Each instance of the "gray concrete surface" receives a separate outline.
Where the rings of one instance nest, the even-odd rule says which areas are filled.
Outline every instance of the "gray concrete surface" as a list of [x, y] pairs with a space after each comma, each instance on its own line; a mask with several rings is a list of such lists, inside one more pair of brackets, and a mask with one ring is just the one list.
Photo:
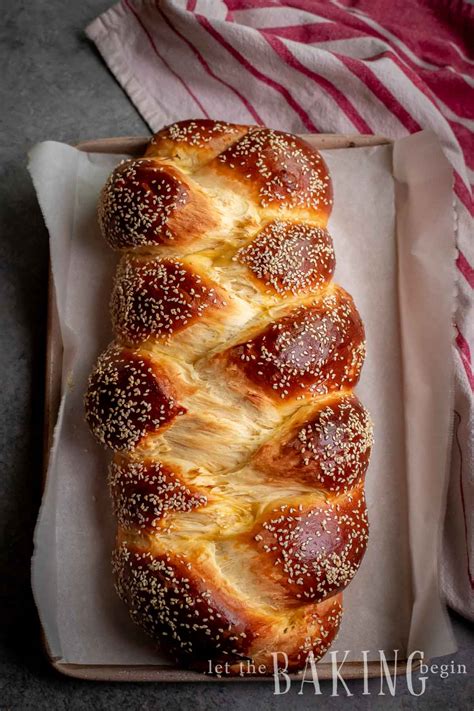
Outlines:
[[[396, 698], [378, 696], [378, 682], [370, 683], [371, 696], [362, 696], [362, 685], [351, 683], [353, 698], [331, 698], [329, 685], [322, 684], [323, 696], [314, 698], [309, 687], [301, 697], [294, 688], [285, 696], [273, 697], [271, 687], [260, 682], [246, 685], [178, 685], [98, 684], [68, 679], [52, 672], [43, 656], [39, 639], [39, 629], [29, 585], [29, 565], [32, 533], [40, 498], [41, 466], [41, 438], [47, 266], [47, 235], [26, 169], [26, 152], [35, 142], [45, 139], [75, 142], [84, 138], [146, 133], [147, 128], [83, 34], [84, 26], [110, 4], [110, 0], [85, 0], [70, 3], [59, 0], [2, 0], [0, 34], [0, 114], [1, 118], [0, 217], [1, 328], [0, 367], [2, 379], [0, 411], [1, 471], [0, 485], [1, 563], [0, 709], [181, 709], [211, 709], [225, 707], [236, 709], [299, 708], [378, 708], [467, 709], [473, 706], [472, 679], [457, 674], [444, 680], [430, 674], [425, 695], [412, 698], [402, 680]], [[454, 661], [466, 664], [470, 674], [474, 666], [472, 629], [461, 619], [453, 615], [454, 628], [460, 647]]]

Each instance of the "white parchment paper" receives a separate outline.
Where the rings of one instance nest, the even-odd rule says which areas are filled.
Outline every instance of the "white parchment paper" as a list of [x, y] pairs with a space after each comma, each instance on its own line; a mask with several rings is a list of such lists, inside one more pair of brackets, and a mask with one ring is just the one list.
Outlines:
[[[433, 133], [423, 132], [386, 146], [323, 151], [334, 183], [335, 202], [329, 228], [334, 240], [337, 262], [335, 279], [352, 294], [366, 326], [367, 358], [357, 392], [375, 422], [375, 444], [365, 486], [371, 527], [367, 553], [357, 575], [344, 594], [344, 619], [333, 650], [350, 650], [350, 660], [362, 659], [361, 650], [370, 650], [369, 660], [384, 649], [389, 659], [397, 649], [401, 658], [417, 648], [430, 657], [450, 653], [455, 649], [447, 617], [439, 599], [437, 561], [451, 438], [452, 382], [451, 344], [454, 295], [454, 224], [451, 170]], [[113, 589], [109, 562], [115, 529], [106, 483], [108, 456], [93, 440], [83, 420], [83, 394], [94, 359], [112, 338], [108, 306], [117, 257], [100, 237], [96, 216], [97, 195], [111, 170], [123, 156], [84, 153], [61, 143], [45, 142], [32, 149], [29, 167], [50, 234], [52, 268], [64, 348], [63, 393], [43, 501], [36, 529], [32, 574], [33, 590], [51, 654], [60, 661], [78, 664], [153, 664], [166, 662], [132, 621]]]

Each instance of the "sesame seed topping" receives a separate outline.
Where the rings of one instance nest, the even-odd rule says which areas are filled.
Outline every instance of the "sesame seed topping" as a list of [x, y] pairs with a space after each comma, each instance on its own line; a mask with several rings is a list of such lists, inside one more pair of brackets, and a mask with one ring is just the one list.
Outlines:
[[127, 255], [122, 260], [118, 268], [111, 300], [111, 314], [115, 331], [122, 340], [131, 344], [138, 344], [152, 337], [166, 339], [196, 322], [210, 309], [222, 308], [225, 304], [219, 287], [179, 259], [147, 258]]
[[325, 229], [306, 223], [294, 223], [280, 220], [271, 222], [254, 238], [250, 244], [240, 249], [236, 257], [249, 268], [254, 276], [280, 295], [305, 293], [319, 289], [331, 279], [335, 265], [334, 251], [331, 238]]
[[151, 530], [163, 528], [163, 519], [170, 513], [187, 512], [206, 505], [207, 497], [196, 488], [186, 484], [178, 470], [174, 470], [160, 462], [151, 460], [126, 460], [112, 463], [109, 472], [108, 482], [114, 506], [114, 512], [121, 527], [128, 530], [138, 529]]
[[217, 161], [247, 181], [258, 190], [259, 202], [262, 207], [276, 206], [282, 209], [305, 208], [316, 213], [320, 219], [321, 214], [329, 215], [332, 204], [332, 190], [327, 168], [320, 154], [302, 140], [289, 134], [264, 128], [254, 127], [226, 150], [218, 155]]
[[153, 244], [175, 239], [175, 235], [168, 225], [169, 219], [178, 208], [186, 205], [189, 199], [189, 191], [183, 180], [169, 167], [165, 168], [148, 159], [123, 160], [112, 174], [104, 187], [99, 205], [99, 222], [103, 233], [111, 246], [118, 249]]
[[221, 121], [203, 120], [197, 121], [191, 120], [172, 124], [161, 131], [151, 139], [151, 145], [157, 145], [165, 140], [169, 140], [174, 144], [184, 143], [185, 145], [203, 149], [208, 144], [223, 136], [234, 138], [241, 133], [242, 127]]
[[230, 362], [239, 364], [246, 377], [274, 397], [285, 400], [304, 395], [309, 397], [325, 395], [329, 392], [354, 385], [358, 380], [365, 354], [364, 332], [362, 323], [351, 298], [339, 287], [335, 292], [325, 294], [308, 305], [296, 309], [268, 326], [255, 337], [232, 348], [228, 356]]
[[148, 357], [112, 344], [100, 357], [89, 380], [89, 384], [85, 399], [86, 415], [89, 426], [99, 442], [116, 450], [131, 451], [137, 447], [148, 433], [157, 432], [175, 419], [179, 415], [185, 413], [185, 409], [177, 403], [174, 389], [165, 371]]
[[278, 560], [278, 566], [272, 577], [278, 578], [290, 595], [301, 596], [308, 601], [319, 602], [343, 590], [352, 579], [358, 569], [365, 550], [368, 538], [368, 525], [367, 512], [363, 492], [358, 491], [357, 498], [352, 506], [337, 507], [329, 502], [316, 506], [308, 505], [298, 516], [284, 505], [274, 508], [268, 517], [263, 520], [257, 529], [259, 538], [256, 542], [259, 550], [269, 556], [272, 567]]

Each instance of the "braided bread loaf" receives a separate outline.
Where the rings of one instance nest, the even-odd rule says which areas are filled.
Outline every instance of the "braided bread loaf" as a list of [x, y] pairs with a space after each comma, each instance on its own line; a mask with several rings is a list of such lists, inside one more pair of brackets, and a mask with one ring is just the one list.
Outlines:
[[290, 670], [302, 666], [310, 649], [320, 659], [335, 638], [341, 618], [341, 593], [355, 574], [365, 551], [368, 527], [363, 485], [372, 443], [372, 426], [368, 414], [353, 393], [364, 358], [364, 328], [350, 295], [331, 282], [335, 264], [332, 241], [325, 227], [332, 207], [332, 184], [323, 158], [300, 138], [268, 129], [201, 120], [176, 123], [154, 135], [143, 158], [122, 161], [104, 187], [99, 207], [100, 227], [110, 246], [123, 252], [110, 302], [116, 340], [99, 358], [86, 393], [86, 418], [96, 438], [115, 452], [108, 479], [119, 529], [113, 563], [117, 590], [133, 617], [182, 664], [199, 669], [224, 661], [236, 672], [245, 658], [271, 668], [271, 651], [287, 652]]

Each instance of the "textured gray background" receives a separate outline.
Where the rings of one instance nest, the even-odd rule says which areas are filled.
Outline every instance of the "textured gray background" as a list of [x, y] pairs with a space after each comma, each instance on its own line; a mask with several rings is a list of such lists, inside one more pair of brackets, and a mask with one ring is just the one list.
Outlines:
[[[0, 709], [154, 709], [163, 706], [172, 709], [212, 709], [227, 705], [234, 709], [299, 708], [377, 708], [472, 709], [474, 696], [472, 677], [429, 677], [425, 696], [416, 699], [410, 696], [402, 680], [396, 697], [378, 697], [378, 682], [370, 682], [371, 696], [362, 696], [362, 685], [350, 682], [354, 697], [330, 698], [330, 686], [322, 683], [323, 697], [314, 697], [309, 686], [301, 697], [294, 687], [287, 696], [273, 697], [270, 685], [259, 683], [245, 685], [205, 684], [99, 684], [68, 679], [52, 672], [43, 656], [39, 639], [39, 629], [29, 585], [31, 538], [40, 498], [41, 464], [41, 439], [47, 264], [47, 235], [26, 169], [26, 152], [35, 142], [49, 138], [72, 143], [86, 138], [147, 133], [145, 125], [82, 32], [87, 23], [109, 6], [111, 0], [83, 0], [79, 3], [56, 0], [1, 0], [0, 89], [1, 142], [0, 179], [0, 263], [1, 283], [0, 372], [3, 377], [0, 398], [0, 442], [1, 461], [0, 518], [2, 530], [0, 554], [1, 616], [0, 675]], [[474, 666], [472, 629], [460, 618], [452, 616], [460, 650], [454, 657], [457, 663], [465, 663], [470, 673]]]

